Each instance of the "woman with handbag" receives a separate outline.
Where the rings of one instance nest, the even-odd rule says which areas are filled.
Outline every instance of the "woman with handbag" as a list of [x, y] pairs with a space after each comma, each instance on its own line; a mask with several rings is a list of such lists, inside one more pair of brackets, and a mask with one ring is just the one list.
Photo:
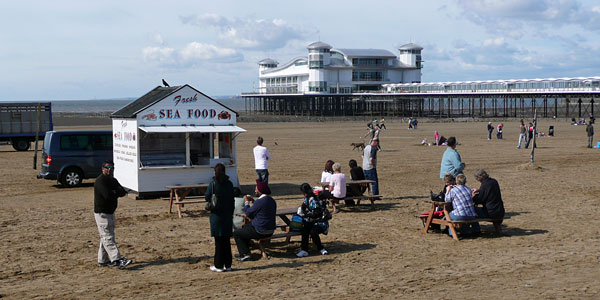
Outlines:
[[215, 244], [214, 265], [210, 267], [210, 271], [217, 272], [231, 271], [232, 257], [230, 239], [232, 234], [234, 203], [234, 196], [233, 185], [225, 173], [225, 166], [219, 162], [214, 168], [214, 172], [215, 176], [209, 185], [205, 194], [205, 198], [207, 202], [206, 208], [210, 211], [210, 232], [212, 237], [214, 237]]
[[307, 183], [303, 183], [300, 188], [300, 189], [304, 196], [304, 200], [300, 209], [303, 220], [301, 249], [297, 254], [298, 257], [305, 257], [309, 255], [308, 250], [309, 235], [315, 244], [315, 245], [322, 255], [328, 254], [328, 252], [323, 246], [320, 239], [319, 234], [327, 234], [329, 226], [328, 220], [332, 217], [327, 209], [325, 203], [321, 200], [314, 196], [311, 186]]

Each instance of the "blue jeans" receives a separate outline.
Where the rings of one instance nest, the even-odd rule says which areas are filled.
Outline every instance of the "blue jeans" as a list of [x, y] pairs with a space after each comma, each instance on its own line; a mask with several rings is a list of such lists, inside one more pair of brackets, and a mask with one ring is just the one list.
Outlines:
[[372, 184], [372, 190], [371, 190], [373, 195], [379, 195], [378, 185], [378, 181], [377, 172], [375, 168], [374, 169], [368, 170], [364, 170], [365, 179], [369, 180], [373, 180], [376, 182]]
[[[468, 224], [465, 224], [461, 226], [461, 234], [476, 233], [480, 233], [481, 231], [479, 223], [472, 223]], [[450, 213], [451, 220], [473, 220], [477, 218], [478, 217], [470, 216], [458, 216], [454, 214], [455, 210]], [[450, 236], [452, 236], [452, 232], [449, 230], [448, 232]]]
[[269, 174], [268, 169], [256, 169], [256, 173], [257, 173], [258, 177], [257, 179], [264, 182], [268, 184], [268, 180]]
[[519, 140], [517, 148], [521, 148], [522, 142], [522, 141], [526, 139], [526, 138], [525, 134], [520, 134], [519, 136]]

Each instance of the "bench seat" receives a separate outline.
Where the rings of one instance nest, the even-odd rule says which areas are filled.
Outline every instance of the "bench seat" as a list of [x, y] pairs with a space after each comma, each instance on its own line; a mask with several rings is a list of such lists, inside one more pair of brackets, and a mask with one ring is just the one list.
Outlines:
[[[186, 196], [185, 199], [201, 199], [199, 198], [203, 199], [206, 197], [202, 195], [203, 196]], [[170, 197], [161, 197], [162, 200], [168, 200], [166, 201], [170, 200]], [[175, 200], [175, 197], [172, 199]]]
[[280, 233], [271, 235], [271, 236], [258, 239], [258, 244], [261, 251], [261, 254], [264, 259], [268, 258], [267, 254], [265, 250], [265, 244], [269, 242], [270, 240], [275, 239], [282, 238], [286, 238], [286, 242], [290, 243], [289, 242], [291, 237], [296, 236], [300, 236], [302, 232], [298, 231], [287, 231], [289, 232]]

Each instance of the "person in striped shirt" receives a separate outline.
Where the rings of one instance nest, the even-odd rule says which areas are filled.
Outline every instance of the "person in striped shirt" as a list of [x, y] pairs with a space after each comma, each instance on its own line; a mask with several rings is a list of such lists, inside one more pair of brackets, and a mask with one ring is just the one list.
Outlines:
[[[466, 186], [466, 177], [463, 173], [456, 176], [456, 185], [452, 185], [447, 187], [445, 198], [445, 202], [452, 203], [453, 209], [450, 213], [450, 218], [453, 220], [472, 220], [477, 218], [477, 216], [472, 199], [472, 192], [470, 188]], [[478, 223], [472, 223], [461, 226], [461, 234], [476, 233], [477, 235], [481, 231]], [[452, 235], [451, 230], [448, 234]]]

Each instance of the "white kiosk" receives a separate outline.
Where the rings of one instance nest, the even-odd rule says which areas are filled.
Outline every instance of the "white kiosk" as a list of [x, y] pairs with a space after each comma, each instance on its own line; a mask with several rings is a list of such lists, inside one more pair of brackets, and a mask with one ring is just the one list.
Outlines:
[[115, 165], [115, 176], [123, 186], [139, 193], [137, 194], [166, 191], [166, 185], [184, 185], [209, 183], [214, 175], [213, 167], [220, 162], [226, 166], [226, 172], [234, 186], [239, 186], [237, 171], [236, 148], [235, 137], [246, 130], [236, 126], [236, 112], [188, 85], [169, 87], [157, 87], [138, 99], [111, 114], [113, 130], [113, 158]]

